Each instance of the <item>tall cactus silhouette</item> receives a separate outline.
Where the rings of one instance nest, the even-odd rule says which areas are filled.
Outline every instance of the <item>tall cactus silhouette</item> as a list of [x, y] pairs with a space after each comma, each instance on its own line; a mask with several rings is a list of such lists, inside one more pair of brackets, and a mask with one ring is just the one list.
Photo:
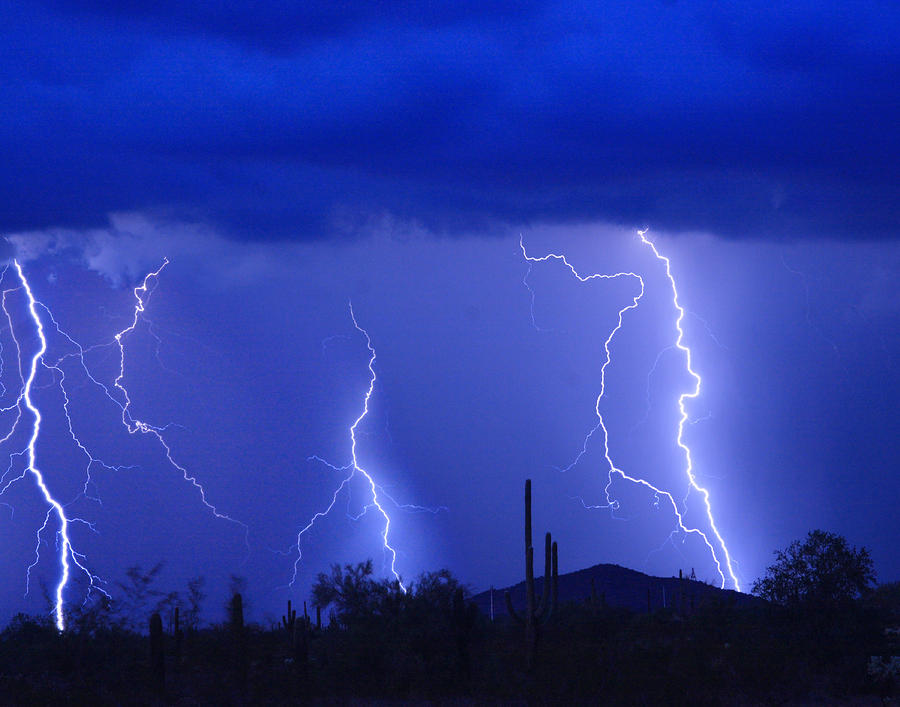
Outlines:
[[164, 647], [163, 626], [161, 617], [159, 613], [153, 613], [150, 619], [149, 627], [151, 650], [151, 660], [150, 664], [151, 672], [151, 680], [153, 691], [158, 695], [162, 695], [165, 691], [165, 658]]
[[232, 635], [233, 673], [236, 679], [238, 692], [242, 701], [246, 699], [247, 691], [248, 663], [247, 650], [248, 646], [247, 635], [244, 623], [242, 594], [234, 593], [229, 604], [230, 631]]
[[512, 604], [510, 593], [506, 592], [505, 597], [508, 614], [517, 622], [525, 627], [526, 641], [526, 665], [529, 671], [534, 668], [538, 635], [538, 622], [545, 623], [558, 608], [558, 548], [556, 542], [552, 542], [551, 533], [547, 532], [545, 538], [545, 555], [544, 576], [540, 599], [536, 598], [534, 574], [534, 550], [532, 542], [531, 479], [525, 481], [525, 554], [526, 576], [526, 606], [523, 614], [517, 613]]
[[178, 672], [183, 656], [183, 647], [184, 633], [181, 628], [180, 623], [180, 608], [176, 606], [174, 610], [173, 630], [174, 646], [174, 656], [173, 667], [175, 672]]

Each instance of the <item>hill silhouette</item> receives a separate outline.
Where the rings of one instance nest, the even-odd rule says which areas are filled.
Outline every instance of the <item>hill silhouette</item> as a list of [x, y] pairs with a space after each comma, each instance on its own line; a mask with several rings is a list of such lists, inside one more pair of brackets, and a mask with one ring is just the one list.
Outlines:
[[[655, 611], [664, 608], [670, 608], [684, 613], [703, 604], [715, 601], [739, 607], [761, 603], [759, 598], [732, 590], [724, 590], [697, 580], [674, 577], [658, 577], [612, 564], [599, 564], [588, 568], [565, 574], [560, 574], [558, 579], [559, 603], [574, 602], [583, 603], [589, 600], [591, 593], [591, 582], [593, 578], [597, 599], [610, 607], [626, 609], [637, 612]], [[525, 580], [510, 587], [489, 589], [473, 596], [472, 600], [486, 616], [500, 617], [507, 615], [504, 594], [508, 590], [515, 609], [525, 607]], [[544, 579], [535, 577], [535, 590], [539, 597], [542, 590]]]

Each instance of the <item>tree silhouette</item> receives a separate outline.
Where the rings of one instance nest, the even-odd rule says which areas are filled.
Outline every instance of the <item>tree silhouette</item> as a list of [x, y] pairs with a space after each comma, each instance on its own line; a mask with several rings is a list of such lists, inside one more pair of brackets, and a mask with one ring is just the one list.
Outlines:
[[332, 605], [336, 619], [344, 626], [391, 611], [391, 604], [396, 602], [402, 594], [397, 581], [377, 580], [373, 577], [372, 559], [354, 565], [333, 565], [330, 573], [319, 573], [312, 588], [313, 604], [323, 610]]
[[776, 551], [776, 562], [768, 568], [764, 577], [756, 581], [752, 588], [753, 593], [774, 602], [786, 605], [795, 605], [803, 603], [834, 603], [854, 599], [867, 592], [874, 585], [875, 577], [873, 563], [866, 548], [850, 547], [844, 537], [821, 530], [812, 530], [803, 541], [794, 541], [786, 550]]

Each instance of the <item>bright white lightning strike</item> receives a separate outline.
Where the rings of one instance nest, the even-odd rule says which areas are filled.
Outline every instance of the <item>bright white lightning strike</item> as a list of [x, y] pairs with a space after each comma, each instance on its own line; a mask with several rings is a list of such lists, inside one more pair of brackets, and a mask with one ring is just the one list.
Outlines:
[[[729, 551], [716, 525], [712, 512], [708, 490], [700, 486], [693, 471], [693, 463], [690, 449], [683, 439], [684, 426], [689, 416], [685, 406], [686, 399], [696, 399], [700, 395], [701, 378], [692, 367], [692, 357], [690, 348], [683, 343], [684, 333], [682, 326], [685, 313], [679, 302], [676, 284], [671, 271], [671, 263], [669, 258], [660, 254], [655, 244], [646, 237], [647, 229], [637, 233], [644, 244], [649, 246], [656, 258], [665, 264], [666, 275], [672, 288], [673, 304], [678, 313], [675, 324], [678, 334], [675, 345], [679, 349], [684, 352], [686, 360], [686, 369], [695, 382], [694, 389], [679, 396], [678, 403], [680, 414], [677, 436], [677, 444], [685, 453], [686, 467], [685, 471], [690, 483], [688, 494], [694, 489], [702, 495], [709, 525], [722, 550], [728, 574], [736, 590], [740, 592], [740, 584], [734, 572]], [[714, 551], [714, 557], [721, 576], [723, 573], [720, 562]], [[722, 587], [726, 581], [722, 575]]]
[[57, 628], [61, 631], [65, 629], [64, 602], [64, 591], [69, 579], [70, 561], [84, 572], [93, 586], [96, 578], [80, 563], [78, 553], [73, 549], [69, 534], [69, 525], [76, 520], [67, 518], [63, 504], [54, 497], [47, 486], [43, 474], [37, 465], [35, 448], [40, 434], [42, 418], [40, 411], [33, 401], [31, 395], [38, 367], [47, 351], [47, 343], [42, 322], [36, 311], [36, 301], [20, 264], [15, 260], [14, 265], [27, 297], [29, 315], [34, 323], [40, 346], [38, 350], [32, 357], [19, 401], [23, 402], [33, 417], [34, 421], [27, 447], [27, 472], [33, 475], [44, 498], [50, 507], [43, 523], [38, 532], [38, 547], [41, 542], [40, 538], [52, 515], [56, 515], [59, 525], [58, 534], [60, 539], [59, 558], [61, 575], [55, 591], [55, 615]]
[[[331, 501], [324, 511], [317, 512], [303, 528], [298, 532], [296, 546], [297, 557], [290, 585], [295, 583], [302, 558], [301, 539], [313, 527], [317, 520], [328, 515], [334, 507], [341, 493], [358, 474], [363, 477], [371, 492], [371, 502], [365, 506], [359, 515], [350, 517], [356, 520], [362, 517], [370, 509], [375, 508], [385, 521], [381, 535], [384, 551], [390, 556], [390, 571], [404, 594], [406, 589], [396, 569], [397, 552], [389, 541], [389, 535], [391, 520], [379, 498], [379, 492], [397, 505], [374, 480], [370, 473], [360, 466], [357, 456], [357, 431], [360, 424], [369, 413], [369, 404], [377, 378], [374, 367], [376, 355], [369, 333], [357, 323], [351, 301], [349, 308], [354, 327], [365, 337], [366, 345], [370, 355], [368, 360], [369, 384], [365, 394], [362, 411], [349, 428], [351, 443], [351, 462], [342, 468], [332, 464], [317, 456], [313, 456], [308, 459], [318, 461], [336, 471], [344, 472], [349, 471], [334, 492]], [[413, 506], [409, 508], [434, 512], [441, 509], [427, 509]]]
[[[41, 412], [31, 396], [39, 366], [51, 372], [63, 398], [63, 410], [71, 440], [86, 458], [85, 479], [80, 497], [100, 503], [100, 498], [90, 495], [92, 466], [98, 465], [109, 471], [119, 471], [135, 467], [108, 464], [92, 455], [75, 433], [66, 382], [67, 377], [62, 365], [65, 360], [74, 359], [88, 380], [102, 391], [105, 396], [121, 410], [122, 422], [129, 434], [142, 433], [154, 436], [162, 448], [167, 460], [199, 493], [202, 502], [216, 517], [240, 525], [244, 530], [245, 544], [249, 552], [249, 527], [221, 512], [207, 500], [206, 491], [196, 478], [173, 458], [171, 449], [163, 435], [167, 426], [159, 427], [134, 418], [131, 412], [131, 400], [125, 385], [125, 354], [124, 339], [133, 332], [143, 317], [151, 289], [150, 280], [157, 277], [169, 262], [165, 260], [159, 269], [148, 274], [134, 292], [136, 302], [130, 325], [115, 335], [113, 341], [85, 348], [62, 330], [48, 308], [35, 298], [21, 265], [16, 261], [14, 266], [21, 285], [2, 291], [2, 304], [16, 348], [21, 386], [16, 403], [0, 409], [0, 413], [16, 410], [16, 417], [7, 433], [0, 438], [0, 444], [10, 441], [22, 418], [24, 406], [34, 419], [31, 435], [26, 447], [10, 454], [10, 466], [0, 477], [0, 497], [14, 484], [30, 474], [34, 477], [49, 509], [38, 531], [34, 562], [26, 570], [26, 595], [32, 571], [40, 561], [40, 550], [44, 533], [56, 517], [60, 577], [56, 587], [54, 612], [58, 629], [65, 630], [64, 595], [74, 566], [84, 573], [88, 581], [87, 601], [93, 589], [109, 596], [101, 585], [101, 581], [86, 568], [83, 555], [75, 550], [69, 532], [72, 523], [82, 524], [97, 533], [94, 524], [81, 518], [69, 517], [65, 510], [69, 503], [63, 503], [52, 494], [36, 461], [36, 447], [41, 436]], [[22, 351], [7, 303], [7, 295], [17, 289], [23, 290], [27, 298], [28, 312], [40, 345], [24, 373]], [[87, 352], [114, 345], [119, 349], [119, 368], [111, 389], [92, 373], [85, 360]], [[62, 354], [56, 361], [47, 360], [48, 344], [39, 310], [43, 311], [57, 333], [76, 351]], [[20, 475], [7, 481], [15, 457], [26, 457], [28, 466]], [[6, 269], [0, 276], [1, 282]]]
[[677, 503], [671, 493], [657, 487], [644, 479], [632, 476], [616, 466], [611, 457], [609, 447], [609, 436], [600, 407], [605, 390], [606, 372], [611, 360], [610, 344], [622, 326], [624, 313], [637, 308], [645, 292], [645, 285], [642, 276], [632, 272], [621, 272], [613, 274], [595, 274], [582, 276], [563, 254], [550, 254], [540, 257], [529, 256], [521, 238], [520, 245], [524, 257], [529, 263], [529, 269], [523, 282], [532, 294], [532, 320], [536, 327], [534, 320], [534, 292], [526, 280], [534, 264], [551, 260], [560, 260], [580, 282], [598, 279], [634, 278], [639, 285], [639, 291], [629, 304], [619, 310], [616, 324], [604, 342], [605, 358], [601, 367], [600, 390], [594, 407], [599, 423], [587, 433], [582, 449], [573, 461], [560, 471], [566, 471], [574, 467], [586, 453], [591, 439], [598, 430], [602, 430], [604, 455], [608, 468], [606, 485], [604, 489], [606, 500], [604, 507], [614, 510], [619, 509], [619, 502], [612, 497], [611, 490], [614, 475], [650, 490], [659, 498], [664, 496], [671, 505], [676, 521], [676, 527], [673, 533], [693, 534], [701, 538], [708, 549], [716, 566], [723, 589], [726, 583], [726, 571], [736, 590], [740, 591], [740, 585], [733, 569], [730, 555], [714, 521], [709, 498], [709, 492], [698, 484], [693, 468], [690, 450], [683, 438], [684, 425], [689, 420], [684, 401], [698, 397], [700, 388], [700, 377], [691, 367], [691, 351], [683, 342], [684, 333], [681, 325], [685, 313], [678, 301], [678, 294], [668, 258], [661, 255], [655, 245], [647, 238], [646, 230], [637, 232], [642, 243], [650, 247], [655, 257], [665, 264], [666, 274], [672, 289], [674, 307], [678, 313], [675, 324], [678, 334], [674, 346], [685, 353], [687, 371], [695, 382], [694, 390], [680, 395], [678, 402], [680, 414], [676, 439], [677, 445], [684, 451], [686, 460], [686, 472], [689, 482], [688, 495], [692, 489], [699, 492], [703, 498], [710, 529], [724, 557], [724, 569], [717, 550], [710, 538], [700, 528], [689, 528], [685, 523], [683, 508]]

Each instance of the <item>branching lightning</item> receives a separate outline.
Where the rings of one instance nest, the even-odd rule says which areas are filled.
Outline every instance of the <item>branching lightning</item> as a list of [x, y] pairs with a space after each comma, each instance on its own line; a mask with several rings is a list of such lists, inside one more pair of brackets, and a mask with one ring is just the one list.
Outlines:
[[[599, 422], [587, 433], [581, 450], [572, 462], [559, 470], [567, 471], [576, 466], [584, 456], [593, 437], [598, 431], [602, 432], [604, 458], [607, 465], [607, 482], [604, 488], [605, 503], [599, 506], [582, 503], [586, 508], [608, 508], [615, 514], [621, 504], [613, 496], [612, 488], [614, 476], [645, 488], [654, 493], [657, 506], [663, 497], [671, 507], [676, 521], [670, 540], [677, 533], [699, 536], [707, 547], [716, 566], [722, 587], [726, 586], [726, 572], [735, 589], [740, 590], [740, 584], [733, 570], [730, 554], [715, 523], [711, 508], [708, 490], [699, 485], [694, 473], [691, 452], [683, 437], [684, 427], [689, 418], [685, 401], [699, 397], [701, 378], [692, 368], [691, 351], [684, 343], [682, 324], [685, 313], [678, 300], [678, 295], [669, 259], [660, 253], [653, 242], [646, 238], [646, 230], [637, 232], [642, 243], [651, 249], [656, 259], [664, 263], [667, 278], [671, 286], [673, 304], [677, 314], [675, 324], [677, 338], [670, 348], [676, 348], [685, 354], [686, 369], [694, 382], [693, 389], [680, 395], [678, 401], [680, 416], [677, 428], [676, 443], [685, 455], [685, 472], [689, 482], [688, 494], [680, 505], [672, 494], [639, 477], [630, 475], [615, 465], [610, 453], [609, 436], [601, 408], [606, 386], [606, 374], [611, 361], [611, 343], [622, 327], [624, 314], [637, 308], [645, 293], [644, 278], [633, 272], [581, 275], [564, 255], [553, 253], [539, 257], [529, 256], [521, 238], [520, 245], [523, 256], [530, 265], [523, 281], [532, 296], [531, 311], [533, 325], [540, 330], [534, 319], [534, 291], [528, 283], [528, 278], [535, 264], [552, 260], [559, 261], [581, 282], [622, 278], [632, 278], [638, 286], [638, 291], [631, 301], [619, 310], [615, 326], [604, 341], [605, 357], [600, 370], [600, 390], [595, 402], [595, 413]], [[712, 539], [699, 528], [687, 526], [684, 516], [686, 500], [693, 490], [702, 496]]]
[[[672, 291], [673, 304], [678, 313], [675, 325], [678, 333], [675, 346], [685, 353], [686, 369], [695, 382], [694, 389], [679, 396], [678, 403], [680, 414], [677, 436], [677, 444], [685, 453], [686, 467], [685, 471], [690, 483], [688, 494], [693, 490], [702, 495], [709, 525], [724, 555], [725, 565], [736, 590], [740, 592], [740, 584], [734, 572], [729, 551], [716, 525], [712, 512], [708, 490], [700, 486], [693, 471], [693, 463], [690, 449], [683, 440], [684, 426], [689, 417], [684, 402], [689, 399], [695, 399], [700, 395], [701, 378], [692, 367], [692, 357], [690, 348], [683, 343], [684, 335], [682, 324], [685, 313], [679, 302], [676, 284], [671, 271], [671, 263], [669, 258], [660, 254], [655, 244], [646, 237], [647, 230], [638, 232], [641, 241], [651, 249], [655, 257], [665, 264], [665, 269]], [[713, 553], [720, 574], [723, 575], [721, 564], [710, 542], [705, 540]], [[725, 577], [721, 576], [723, 588], [725, 583]]]
[[[0, 408], [0, 413], [16, 412], [9, 430], [0, 439], [0, 444], [10, 442], [26, 413], [34, 420], [25, 446], [10, 453], [10, 465], [0, 478], [0, 497], [14, 484], [31, 475], [49, 508], [38, 531], [34, 560], [26, 571], [26, 596], [29, 588], [31, 573], [41, 560], [41, 549], [46, 531], [52, 526], [56, 526], [59, 578], [55, 590], [54, 614], [58, 630], [65, 630], [65, 592], [74, 568], [84, 574], [88, 583], [86, 603], [94, 590], [110, 596], [102, 587], [103, 581], [87, 569], [85, 555], [75, 550], [70, 533], [72, 524], [82, 525], [96, 533], [96, 525], [84, 519], [67, 515], [66, 508], [80, 498], [102, 503], [93, 490], [92, 468], [99, 467], [107, 471], [122, 471], [135, 466], [108, 464], [91, 453], [75, 432], [63, 364], [73, 359], [86, 378], [120, 409], [122, 422], [129, 434], [143, 433], [153, 436], [160, 445], [168, 462], [198, 491], [202, 502], [216, 517], [239, 525], [244, 529], [245, 543], [249, 551], [248, 526], [219, 511], [208, 499], [203, 485], [174, 459], [171, 448], [162, 433], [170, 426], [155, 426], [134, 417], [131, 412], [131, 399], [125, 385], [125, 338], [134, 331], [143, 317], [151, 289], [150, 284], [169, 263], [166, 259], [160, 268], [148, 274], [134, 291], [135, 305], [129, 326], [115, 334], [111, 342], [84, 347], [62, 329], [47, 306], [34, 297], [31, 287], [19, 262], [13, 263], [18, 280], [18, 286], [4, 289], [1, 302], [16, 349], [20, 389], [14, 404]], [[46, 476], [37, 465], [37, 449], [41, 434], [42, 414], [33, 396], [37, 375], [41, 368], [49, 371], [62, 396], [62, 407], [71, 440], [86, 460], [84, 481], [81, 493], [75, 498], [63, 503], [51, 492]], [[25, 293], [29, 318], [40, 346], [25, 366], [21, 346], [8, 305], [8, 296], [19, 289]], [[111, 346], [117, 346], [119, 367], [112, 385], [107, 385], [92, 372], [85, 359], [89, 352]], [[74, 349], [53, 360], [48, 360], [48, 344], [44, 321], [38, 311], [43, 312], [53, 331]], [[17, 476], [10, 478], [17, 458], [25, 458], [25, 469]], [[4, 282], [9, 267], [0, 272], [0, 282]]]
[[358, 520], [374, 508], [384, 521], [381, 537], [384, 552], [389, 559], [389, 569], [404, 594], [406, 589], [396, 568], [397, 552], [390, 542], [389, 538], [391, 519], [379, 497], [387, 498], [395, 507], [413, 512], [422, 511], [436, 513], [447, 508], [429, 508], [407, 504], [400, 504], [385, 492], [382, 486], [376, 483], [372, 475], [360, 465], [357, 455], [357, 436], [359, 426], [369, 413], [369, 406], [377, 378], [375, 370], [376, 353], [370, 335], [357, 321], [351, 301], [349, 307], [350, 315], [355, 328], [365, 339], [369, 357], [368, 361], [369, 383], [364, 396], [362, 410], [349, 427], [351, 460], [345, 466], [337, 466], [317, 455], [309, 456], [307, 461], [316, 461], [335, 471], [345, 475], [333, 494], [330, 502], [325, 509], [314, 514], [308, 522], [297, 534], [296, 543], [297, 558], [294, 564], [291, 586], [296, 582], [302, 557], [301, 541], [306, 533], [311, 530], [317, 521], [330, 514], [343, 491], [349, 491], [349, 485], [357, 475], [362, 477], [370, 493], [371, 500], [365, 505], [360, 513], [355, 515], [347, 513], [352, 520]]
[[[146, 305], [152, 291], [149, 285], [151, 279], [158, 279], [161, 272], [169, 263], [167, 257], [160, 267], [146, 276], [140, 285], [134, 288], [135, 304], [132, 321], [129, 326], [117, 333], [114, 338], [119, 351], [119, 371], [113, 386], [121, 392], [124, 403], [117, 402], [122, 409], [122, 421], [130, 434], [140, 433], [149, 435], [155, 438], [163, 448], [167, 461], [182, 475], [183, 479], [198, 491], [202, 502], [212, 513], [215, 517], [238, 525], [244, 528], [245, 544], [249, 553], [249, 526], [218, 510], [216, 506], [208, 501], [206, 490], [196, 477], [190, 474], [187, 469], [173, 458], [172, 449], [162, 434], [169, 425], [158, 427], [136, 418], [131, 414], [131, 400], [128, 392], [123, 383], [125, 376], [125, 350], [123, 340], [126, 336], [134, 332], [145, 311]], [[159, 339], [153, 334], [159, 346]]]
[[[6, 492], [12, 484], [28, 475], [32, 476], [48, 507], [43, 523], [38, 530], [34, 562], [27, 568], [26, 577], [30, 580], [30, 573], [40, 560], [40, 547], [43, 541], [43, 534], [54, 518], [57, 525], [58, 551], [60, 575], [55, 591], [55, 605], [54, 610], [56, 626], [61, 631], [65, 629], [64, 594], [73, 564], [87, 576], [90, 588], [95, 588], [104, 593], [98, 578], [89, 571], [83, 563], [84, 555], [74, 549], [69, 533], [70, 525], [77, 522], [92, 526], [81, 519], [68, 517], [63, 503], [52, 494], [43, 473], [37, 464], [37, 444], [41, 431], [42, 415], [32, 397], [36, 375], [47, 351], [47, 343], [43, 323], [37, 312], [37, 304], [30, 286], [18, 261], [13, 262], [14, 267], [27, 299], [27, 309], [40, 344], [38, 350], [32, 355], [24, 379], [21, 370], [21, 347], [15, 333], [7, 303], [8, 289], [3, 292], [3, 309], [11, 325], [10, 329], [17, 348], [22, 386], [14, 406], [17, 410], [16, 418], [9, 431], [0, 442], [6, 442], [12, 437], [22, 418], [22, 404], [34, 419], [25, 449], [10, 454], [11, 470], [13, 457], [25, 455], [26, 467], [22, 474], [6, 483], [0, 489], [0, 495]], [[7, 273], [7, 267], [0, 279]], [[3, 408], [7, 411], [13, 408]]]

